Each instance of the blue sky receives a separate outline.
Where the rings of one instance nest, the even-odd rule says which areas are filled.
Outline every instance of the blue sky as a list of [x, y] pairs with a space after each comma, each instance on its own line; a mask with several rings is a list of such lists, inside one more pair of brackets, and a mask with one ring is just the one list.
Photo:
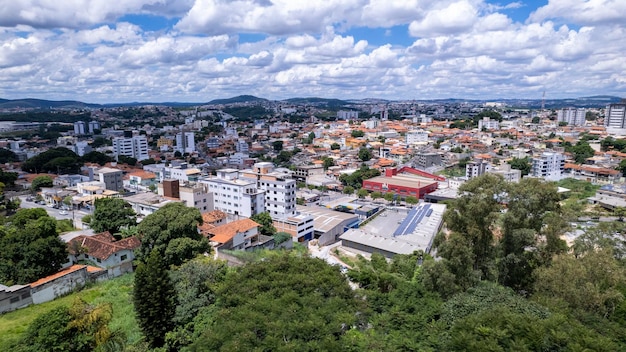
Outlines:
[[546, 97], [559, 98], [606, 94], [623, 96], [626, 89], [626, 63], [622, 53], [626, 43], [626, 0], [558, 0], [502, 2], [478, 0], [209, 0], [77, 0], [73, 1], [30, 0], [9, 2], [0, 9], [0, 98], [74, 99], [91, 102], [168, 101], [200, 102], [242, 94], [251, 94], [272, 99], [312, 96], [342, 98], [431, 99], [451, 97], [466, 98], [538, 98], [546, 91]]

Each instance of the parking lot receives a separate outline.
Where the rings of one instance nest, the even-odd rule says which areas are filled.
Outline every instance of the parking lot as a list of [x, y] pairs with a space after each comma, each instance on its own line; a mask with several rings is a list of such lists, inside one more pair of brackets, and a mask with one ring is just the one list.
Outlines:
[[408, 209], [395, 209], [391, 208], [385, 210], [375, 218], [368, 223], [363, 229], [365, 231], [374, 235], [382, 236], [387, 237], [393, 237], [393, 233], [394, 231], [406, 217], [408, 213]]

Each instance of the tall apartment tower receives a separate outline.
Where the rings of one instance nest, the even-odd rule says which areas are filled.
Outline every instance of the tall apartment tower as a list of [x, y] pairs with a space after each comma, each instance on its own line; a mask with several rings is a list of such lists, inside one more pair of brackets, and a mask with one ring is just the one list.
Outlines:
[[571, 126], [583, 126], [585, 123], [585, 118], [587, 110], [583, 108], [576, 108], [571, 107], [565, 108], [557, 111], [557, 122], [564, 122]]
[[136, 159], [139, 161], [144, 160], [149, 158], [148, 151], [148, 144], [146, 136], [135, 136], [130, 138], [122, 137], [118, 137], [113, 139], [113, 148], [116, 159], [121, 155], [131, 157]]
[[605, 125], [607, 128], [622, 129], [626, 128], [626, 102], [621, 103], [611, 104], [606, 107], [605, 114]]
[[82, 135], [86, 134], [86, 125], [84, 121], [78, 121], [74, 123], [74, 134], [77, 135]]
[[88, 129], [90, 134], [93, 134], [95, 130], [100, 130], [101, 128], [100, 123], [97, 121], [89, 121], [88, 125]]
[[195, 137], [193, 132], [181, 132], [176, 134], [176, 148], [175, 150], [181, 153], [192, 153], [196, 151], [195, 142]]
[[220, 210], [228, 214], [237, 216], [248, 217], [265, 211], [264, 191], [257, 188], [257, 184], [255, 180], [248, 180], [239, 178], [239, 170], [233, 169], [219, 169], [215, 177], [200, 179], [199, 182], [205, 185], [213, 195], [214, 209]]

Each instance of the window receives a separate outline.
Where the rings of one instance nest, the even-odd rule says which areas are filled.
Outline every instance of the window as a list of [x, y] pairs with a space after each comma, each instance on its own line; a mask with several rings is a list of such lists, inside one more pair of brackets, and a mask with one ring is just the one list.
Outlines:
[[17, 297], [13, 297], [10, 299], [10, 303], [15, 303], [19, 301], [20, 299], [18, 295]]
[[123, 261], [127, 259], [127, 255], [125, 254], [126, 255], [122, 255], [120, 258], [121, 261]]

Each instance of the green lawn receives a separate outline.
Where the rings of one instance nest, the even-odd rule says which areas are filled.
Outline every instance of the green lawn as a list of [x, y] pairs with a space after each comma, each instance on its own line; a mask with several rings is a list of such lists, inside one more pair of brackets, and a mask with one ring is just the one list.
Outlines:
[[113, 306], [113, 316], [110, 326], [111, 330], [119, 329], [125, 332], [127, 337], [127, 344], [133, 344], [140, 340], [141, 334], [135, 318], [132, 301], [132, 294], [134, 274], [128, 274], [117, 278], [91, 286], [79, 292], [68, 295], [46, 303], [31, 306], [15, 311], [0, 315], [0, 351], [11, 351], [21, 338], [30, 323], [39, 315], [59, 306], [70, 305], [76, 297], [80, 297], [89, 303], [96, 304], [110, 302]]

